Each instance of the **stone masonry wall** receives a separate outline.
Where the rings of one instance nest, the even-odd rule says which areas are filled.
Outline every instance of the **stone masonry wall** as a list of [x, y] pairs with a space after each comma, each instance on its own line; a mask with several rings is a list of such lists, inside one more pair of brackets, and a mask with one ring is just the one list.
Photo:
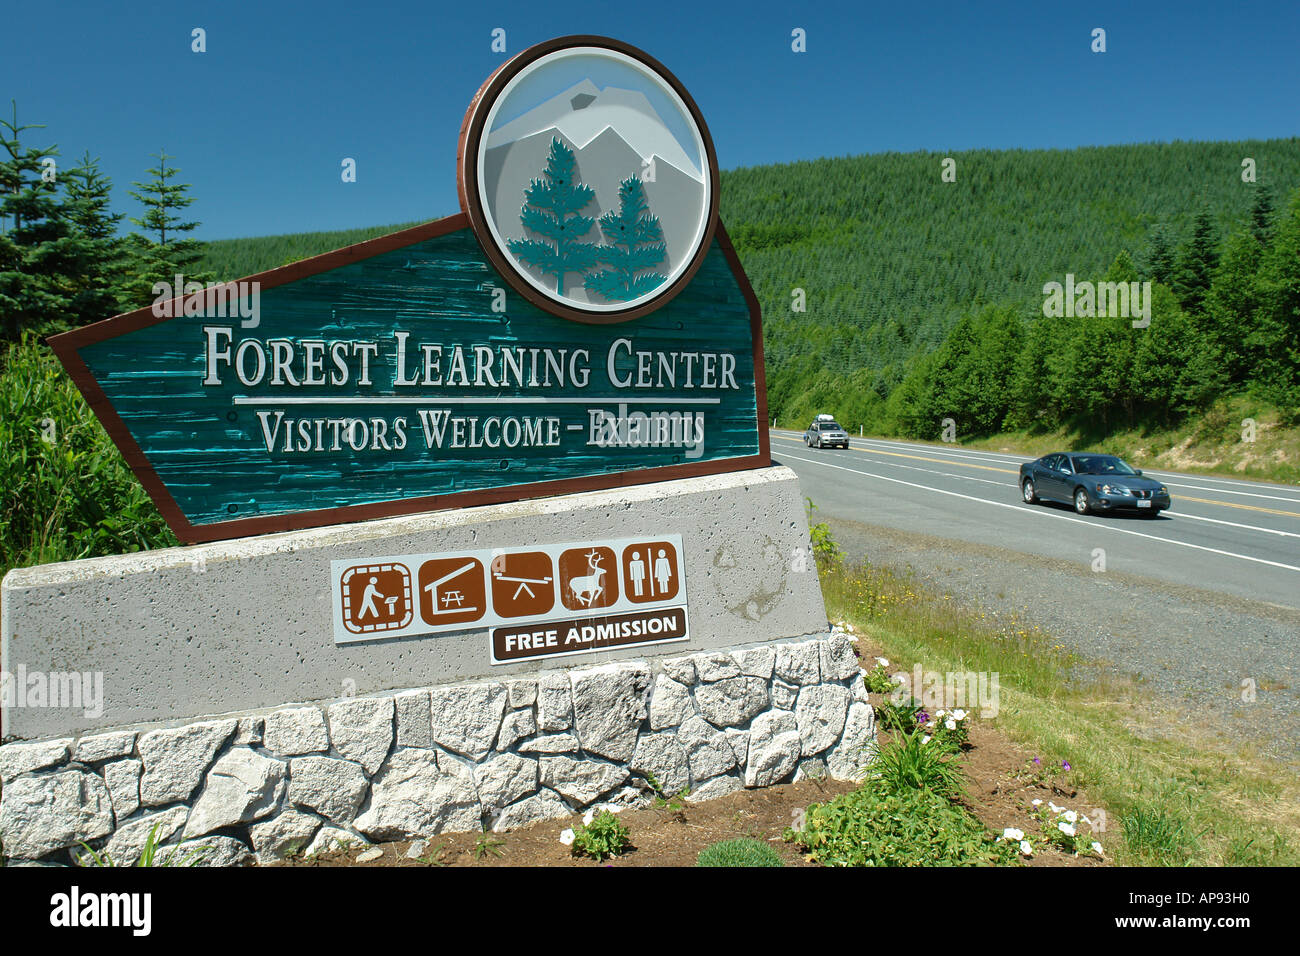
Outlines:
[[155, 825], [159, 842], [186, 850], [204, 846], [203, 862], [212, 866], [278, 859], [290, 850], [310, 853], [339, 846], [488, 828], [498, 832], [604, 805], [639, 805], [650, 801], [649, 774], [670, 795], [688, 787], [692, 801], [818, 774], [853, 780], [874, 743], [875, 725], [852, 642], [839, 632], [823, 637], [716, 652], [548, 671], [522, 678], [439, 686], [183, 724], [0, 746], [0, 839], [10, 865], [70, 865], [85, 842], [121, 865], [134, 864]]

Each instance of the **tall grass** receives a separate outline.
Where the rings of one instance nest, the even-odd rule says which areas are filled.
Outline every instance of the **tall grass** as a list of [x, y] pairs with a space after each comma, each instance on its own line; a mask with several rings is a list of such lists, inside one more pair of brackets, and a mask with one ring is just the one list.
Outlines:
[[51, 351], [29, 337], [20, 343], [7, 346], [0, 364], [0, 574], [16, 567], [169, 546], [178, 542]]
[[[991, 617], [925, 588], [908, 575], [881, 567], [859, 566], [824, 572], [821, 579], [830, 617], [851, 622], [902, 671], [917, 663], [932, 671], [982, 671], [999, 674], [999, 712], [992, 722], [998, 730], [1039, 756], [1046, 765], [1072, 764], [1067, 779], [1106, 809], [1112, 838], [1104, 841], [1118, 863], [1152, 865], [1300, 865], [1300, 786], [1295, 767], [1222, 744], [1138, 688], [1108, 678], [1101, 669], [1074, 655], [1037, 627]], [[1164, 728], [1177, 727], [1177, 737]]]

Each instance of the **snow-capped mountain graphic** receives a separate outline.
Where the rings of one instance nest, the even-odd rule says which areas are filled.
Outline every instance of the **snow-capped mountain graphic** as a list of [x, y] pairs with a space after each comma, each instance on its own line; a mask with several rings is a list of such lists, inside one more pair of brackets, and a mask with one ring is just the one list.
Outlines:
[[697, 163], [693, 161], [644, 94], [638, 91], [613, 87], [598, 88], [591, 80], [585, 80], [489, 133], [486, 146], [490, 150], [547, 130], [558, 132], [576, 149], [581, 149], [607, 129], [614, 129], [630, 147], [645, 160], [655, 155], [702, 184], [704, 177]]
[[[575, 153], [577, 180], [595, 190], [596, 197], [581, 213], [596, 220], [607, 211], [619, 209], [619, 185], [630, 177], [641, 177], [650, 214], [658, 217], [668, 255], [660, 270], [670, 273], [690, 255], [705, 213], [705, 179], [643, 93], [613, 87], [599, 88], [587, 79], [491, 132], [485, 143], [481, 187], [498, 232], [504, 240], [531, 238], [519, 220], [525, 191], [531, 181], [542, 177], [553, 140], [558, 139]], [[605, 302], [575, 282], [565, 282], [564, 297], [581, 302]], [[540, 282], [553, 288], [555, 283], [536, 269], [520, 264]], [[594, 226], [585, 239], [601, 242], [600, 226]], [[647, 160], [654, 163], [654, 179], [646, 182]]]

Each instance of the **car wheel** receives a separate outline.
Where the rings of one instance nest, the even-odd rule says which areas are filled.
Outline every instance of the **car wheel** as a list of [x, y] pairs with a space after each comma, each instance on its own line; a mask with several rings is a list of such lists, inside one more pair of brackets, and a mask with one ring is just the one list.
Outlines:
[[1036, 504], [1039, 500], [1032, 479], [1026, 479], [1022, 485], [1022, 493], [1025, 503], [1030, 504]]
[[1076, 512], [1081, 515], [1086, 515], [1090, 513], [1091, 509], [1091, 503], [1085, 488], [1079, 488], [1075, 490], [1074, 503]]

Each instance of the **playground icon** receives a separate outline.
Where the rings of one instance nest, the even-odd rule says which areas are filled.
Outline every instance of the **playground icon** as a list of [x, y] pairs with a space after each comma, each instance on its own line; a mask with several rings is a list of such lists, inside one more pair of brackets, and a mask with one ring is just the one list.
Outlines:
[[402, 629], [412, 622], [413, 612], [410, 570], [404, 565], [397, 562], [348, 567], [340, 577], [340, 591], [344, 626], [355, 635]]
[[504, 618], [515, 618], [548, 613], [554, 605], [555, 588], [554, 583], [555, 574], [551, 557], [544, 551], [527, 552], [512, 552], [496, 555], [491, 562], [491, 577], [492, 605], [497, 615]]

